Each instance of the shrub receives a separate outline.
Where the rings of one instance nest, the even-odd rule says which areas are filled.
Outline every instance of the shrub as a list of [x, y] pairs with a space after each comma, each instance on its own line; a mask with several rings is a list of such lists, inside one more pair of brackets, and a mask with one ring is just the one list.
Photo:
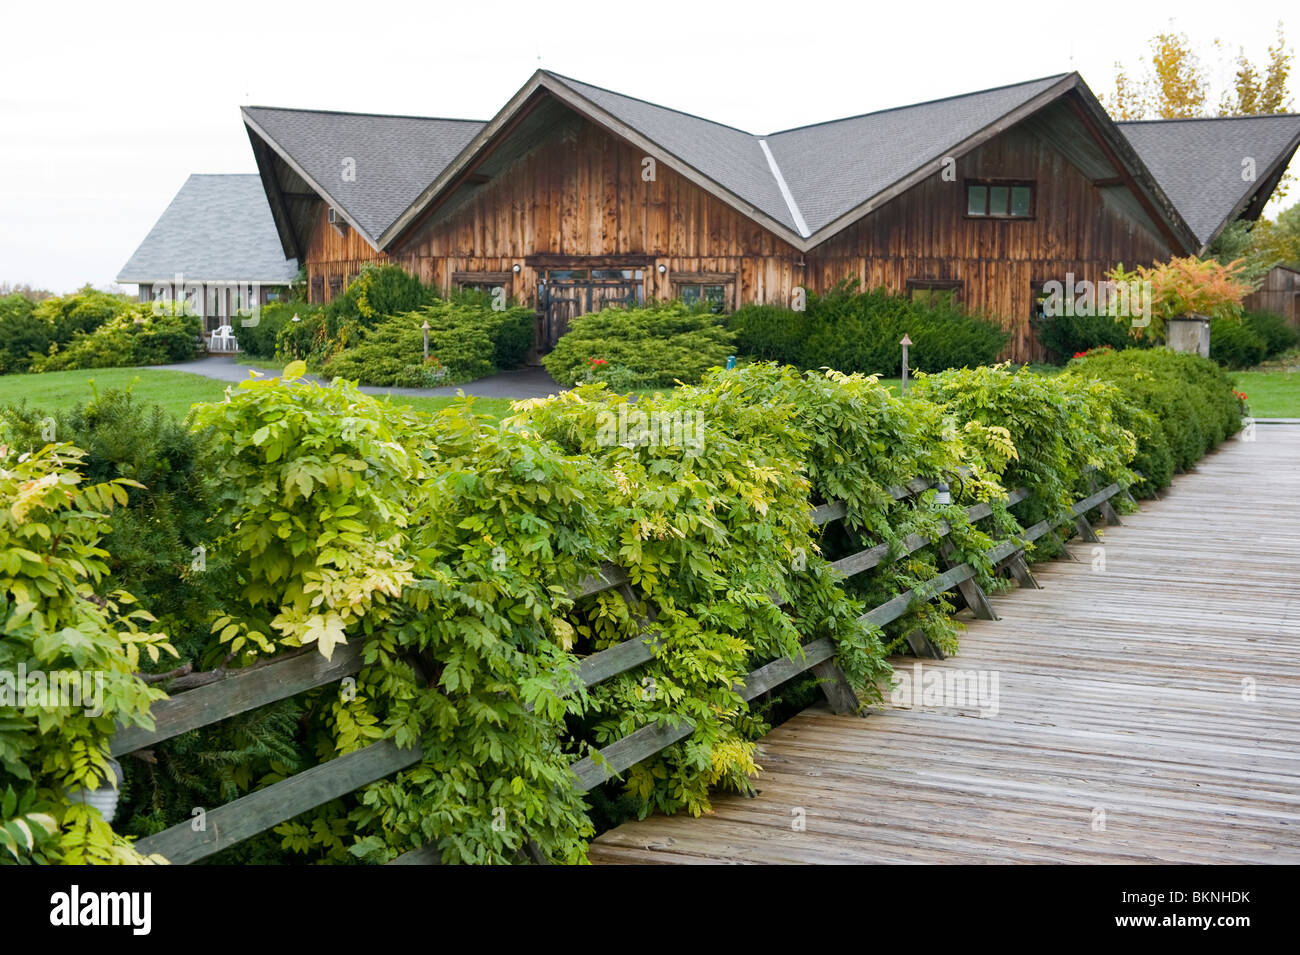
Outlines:
[[1094, 351], [1072, 360], [1066, 368], [1080, 375], [1110, 381], [1121, 388], [1127, 401], [1119, 410], [1128, 417], [1122, 423], [1137, 435], [1137, 451], [1131, 467], [1145, 478], [1134, 492], [1148, 497], [1171, 482], [1175, 470], [1189, 468], [1211, 448], [1241, 428], [1242, 404], [1233, 391], [1229, 377], [1215, 362], [1197, 355], [1173, 352], [1165, 347], [1146, 350]]
[[[502, 369], [501, 360], [516, 364], [524, 359], [531, 341], [533, 312], [518, 306], [495, 311], [484, 299], [459, 297], [451, 301], [438, 301], [413, 312], [389, 318], [360, 333], [359, 342], [337, 353], [323, 368], [328, 375], [378, 386], [424, 387], [473, 381]], [[423, 361], [423, 323], [429, 323], [429, 364]]]
[[155, 315], [150, 304], [137, 304], [88, 333], [78, 333], [62, 349], [54, 347], [49, 355], [32, 363], [32, 370], [40, 372], [63, 370], [162, 364], [189, 360], [196, 356], [200, 320], [194, 316], [164, 314]]
[[399, 266], [367, 264], [347, 286], [343, 292], [325, 307], [336, 329], [352, 322], [363, 328], [369, 328], [394, 315], [412, 311], [435, 300], [435, 292]]
[[270, 360], [276, 359], [278, 342], [281, 331], [291, 320], [293, 315], [312, 311], [304, 302], [276, 301], [259, 306], [256, 324], [243, 324], [248, 319], [240, 319], [233, 328], [241, 351], [252, 357]]
[[28, 371], [33, 360], [45, 356], [53, 339], [53, 328], [49, 320], [35, 315], [35, 304], [23, 295], [16, 293], [0, 297], [0, 375]]
[[910, 367], [920, 371], [940, 371], [951, 367], [974, 366], [993, 361], [1010, 336], [991, 321], [970, 315], [953, 303], [920, 304], [883, 289], [857, 293], [847, 282], [822, 295], [810, 294], [804, 312], [768, 305], [751, 305], [740, 308], [729, 318], [729, 326], [737, 332], [739, 348], [748, 355], [805, 368], [831, 367], [845, 372], [894, 376], [901, 373], [901, 350], [898, 343], [906, 333], [913, 343], [909, 356]]
[[1130, 317], [1118, 318], [1103, 314], [1086, 316], [1072, 315], [1062, 315], [1034, 319], [1032, 323], [1038, 340], [1060, 363], [1069, 360], [1073, 355], [1103, 346], [1120, 349], [1136, 344], [1130, 333]]
[[[115, 863], [143, 860], [92, 808], [60, 798], [63, 788], [96, 788], [114, 776], [109, 763], [109, 741], [119, 724], [150, 726], [150, 704], [165, 695], [136, 678], [142, 655], [157, 661], [161, 652], [173, 652], [164, 634], [143, 632], [139, 626], [153, 622], [149, 614], [134, 607], [132, 594], [105, 586], [108, 570], [100, 543], [109, 530], [110, 514], [127, 502], [125, 482], [87, 485], [78, 471], [82, 454], [69, 444], [46, 444], [31, 454], [0, 442], [0, 545], [0, 672], [91, 673], [100, 682], [91, 700], [73, 708], [30, 697], [20, 702], [8, 696], [0, 704], [0, 821], [6, 834], [0, 844], [18, 862]], [[27, 832], [12, 822], [11, 812], [26, 818]]]
[[1265, 342], [1265, 360], [1270, 359], [1297, 346], [1300, 342], [1300, 331], [1288, 324], [1284, 317], [1275, 313], [1251, 311], [1245, 313], [1243, 320], [1245, 325]]
[[1263, 361], [1268, 349], [1265, 341], [1250, 325], [1219, 319], [1212, 319], [1210, 323], [1210, 358], [1225, 367], [1236, 369], [1251, 368]]
[[[314, 366], [325, 361], [339, 350], [340, 346], [334, 336], [329, 317], [322, 306], [297, 304], [290, 312], [288, 320], [282, 321], [276, 333], [275, 357], [286, 361], [303, 360]], [[299, 318], [298, 323], [291, 320], [295, 313]]]
[[1165, 324], [1168, 319], [1189, 314], [1200, 314], [1227, 321], [1240, 322], [1242, 314], [1241, 299], [1253, 289], [1241, 279], [1240, 262], [1223, 264], [1213, 259], [1181, 258], [1174, 257], [1167, 262], [1126, 272], [1121, 264], [1107, 273], [1106, 279], [1129, 286], [1139, 283], [1149, 283], [1151, 288], [1151, 314], [1146, 325], [1131, 327], [1131, 334], [1136, 338], [1157, 342], [1165, 341]]
[[60, 344], [70, 342], [75, 335], [92, 333], [112, 319], [136, 314], [139, 304], [129, 297], [100, 291], [87, 285], [75, 293], [42, 301], [36, 307], [35, 314], [49, 323], [52, 330], [52, 340]]
[[[628, 309], [613, 307], [575, 318], [554, 349], [541, 362], [557, 381], [568, 386], [587, 379], [590, 370], [588, 358], [606, 359], [608, 371], [625, 370], [625, 381], [634, 381], [636, 388], [667, 387], [679, 380], [686, 383], [698, 382], [708, 368], [725, 365], [734, 337], [705, 306], [688, 306], [678, 302], [664, 302]], [[600, 371], [591, 376], [599, 381]]]
[[181, 655], [197, 659], [208, 643], [208, 615], [218, 604], [224, 573], [214, 557], [198, 560], [196, 549], [211, 544], [209, 523], [215, 512], [207, 480], [205, 454], [211, 436], [178, 421], [160, 407], [141, 402], [128, 391], [109, 390], [84, 404], [50, 415], [24, 404], [0, 409], [0, 425], [6, 426], [14, 447], [33, 451], [44, 446], [50, 431], [61, 441], [70, 442], [83, 451], [74, 464], [77, 472], [89, 484], [126, 480], [126, 499], [104, 537], [106, 585], [130, 591], [155, 617]]

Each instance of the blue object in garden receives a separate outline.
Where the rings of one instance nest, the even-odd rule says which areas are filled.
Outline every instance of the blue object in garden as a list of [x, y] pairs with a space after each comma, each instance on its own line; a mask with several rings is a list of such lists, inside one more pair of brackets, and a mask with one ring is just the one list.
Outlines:
[[726, 370], [730, 370], [736, 368], [736, 356], [730, 355], [727, 360], [726, 366]]

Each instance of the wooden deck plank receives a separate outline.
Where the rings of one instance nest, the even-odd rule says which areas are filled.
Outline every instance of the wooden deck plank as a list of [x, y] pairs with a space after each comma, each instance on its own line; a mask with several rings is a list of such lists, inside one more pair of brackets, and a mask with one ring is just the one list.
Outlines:
[[[756, 798], [719, 794], [707, 817], [653, 817], [605, 832], [590, 847], [593, 863], [798, 863], [1299, 863], [1300, 859], [1300, 528], [1300, 427], [1281, 426], [1256, 432], [1256, 441], [1232, 440], [1119, 526], [1097, 526], [1102, 543], [1070, 542], [1078, 561], [1058, 560], [1033, 567], [1043, 590], [1018, 589], [991, 596], [999, 621], [966, 619], [960, 654], [944, 661], [896, 659], [899, 673], [983, 670], [998, 677], [997, 713], [983, 716], [972, 702], [949, 707], [885, 703], [867, 720], [835, 716], [821, 706], [804, 711], [760, 741]], [[1105, 810], [1105, 828], [1095, 828], [1097, 810]]]

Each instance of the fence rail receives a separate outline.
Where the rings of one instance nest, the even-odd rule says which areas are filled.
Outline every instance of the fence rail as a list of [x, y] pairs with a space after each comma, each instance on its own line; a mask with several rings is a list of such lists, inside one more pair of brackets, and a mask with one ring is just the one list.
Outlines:
[[[137, 842], [139, 852], [159, 853], [174, 863], [194, 863], [354, 790], [418, 763], [423, 757], [419, 745], [403, 749], [386, 739], [309, 769], [207, 812], [201, 828], [193, 818]], [[358, 673], [363, 666], [360, 642], [337, 647], [330, 661], [311, 648], [231, 673], [222, 680], [177, 694], [153, 705], [156, 729], [122, 728], [112, 739], [111, 754], [120, 756]], [[978, 617], [995, 619], [970, 563], [949, 563], [951, 526], [941, 522], [935, 539], [912, 533], [891, 551], [889, 544], [876, 544], [832, 562], [832, 568], [847, 579], [936, 544], [947, 565], [942, 573], [864, 613], [859, 619], [881, 627], [900, 618], [914, 606], [955, 588]], [[836, 649], [830, 638], [820, 638], [803, 645], [799, 656], [772, 660], [749, 673], [735, 688], [747, 703], [812, 670], [831, 708], [838, 713], [859, 712], [860, 703], [834, 660]], [[680, 717], [675, 722], [651, 723], [571, 764], [579, 791], [587, 792], [693, 733], [694, 725]], [[1022, 586], [1037, 586], [1023, 556], [1025, 546], [1072, 523], [1082, 540], [1098, 540], [1086, 515], [1099, 509], [1107, 523], [1120, 523], [1109, 501], [1124, 490], [1115, 482], [1100, 490], [1095, 490], [1060, 517], [1038, 522], [1018, 536], [995, 544], [984, 556], [997, 567], [1005, 567]], [[662, 639], [649, 620], [640, 635], [582, 658], [577, 677], [588, 688], [653, 660]], [[573, 590], [574, 599], [620, 588], [630, 603], [634, 599], [626, 570], [607, 563]], [[813, 507], [809, 515], [818, 526], [848, 517], [848, 507], [841, 501]], [[389, 864], [436, 864], [436, 847], [428, 846], [407, 852]], [[919, 478], [889, 490], [897, 501], [915, 497], [935, 485]], [[980, 502], [966, 509], [967, 519], [974, 523], [992, 515], [992, 505]], [[915, 652], [938, 653], [917, 633], [907, 637]], [[1012, 492], [1004, 503], [1009, 507], [1030, 498], [1023, 487]]]

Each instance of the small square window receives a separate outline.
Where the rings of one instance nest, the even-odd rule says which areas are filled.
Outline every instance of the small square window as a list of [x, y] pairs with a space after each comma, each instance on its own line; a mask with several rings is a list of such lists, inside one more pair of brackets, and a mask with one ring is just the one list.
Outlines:
[[975, 216], [983, 216], [987, 214], [987, 208], [988, 188], [983, 185], [969, 185], [968, 190], [968, 215]]

